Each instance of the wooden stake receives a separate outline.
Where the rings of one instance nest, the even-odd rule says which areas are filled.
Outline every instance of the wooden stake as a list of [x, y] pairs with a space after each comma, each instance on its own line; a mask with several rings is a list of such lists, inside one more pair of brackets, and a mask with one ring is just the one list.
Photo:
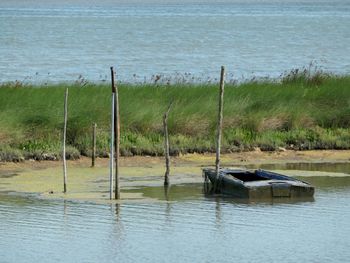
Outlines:
[[120, 199], [120, 192], [119, 175], [119, 171], [120, 143], [120, 123], [119, 104], [119, 100], [118, 87], [116, 87], [115, 100], [115, 114], [116, 120], [115, 127], [116, 125], [115, 136], [115, 161], [116, 165], [115, 172], [115, 199]]
[[109, 191], [110, 195], [110, 200], [112, 200], [113, 196], [113, 185], [114, 161], [114, 111], [115, 105], [114, 98], [115, 100], [114, 92], [112, 92], [112, 97], [111, 120], [111, 135], [110, 154], [110, 186]]
[[64, 109], [64, 119], [63, 138], [63, 149], [62, 153], [63, 161], [63, 166], [64, 184], [64, 193], [68, 192], [67, 191], [67, 173], [66, 154], [66, 137], [67, 121], [68, 103], [68, 89], [67, 87], [65, 92]]
[[217, 133], [216, 152], [216, 161], [215, 165], [216, 173], [216, 178], [214, 186], [214, 192], [217, 192], [218, 183], [219, 179], [220, 163], [221, 140], [222, 131], [223, 111], [224, 90], [225, 67], [223, 66], [221, 67], [220, 84], [219, 104], [218, 115]]
[[93, 167], [95, 166], [96, 150], [96, 129], [97, 125], [95, 122], [93, 125], [92, 140], [92, 162], [91, 166]]
[[164, 113], [163, 120], [163, 125], [165, 141], [164, 147], [165, 149], [165, 156], [166, 170], [164, 180], [164, 186], [168, 186], [169, 184], [170, 165], [170, 160], [169, 139], [167, 121], [168, 123], [168, 115], [170, 111], [171, 105], [172, 107], [172, 102], [171, 102], [168, 107], [167, 111]]
[[111, 67], [111, 75], [112, 87], [112, 91], [114, 94], [115, 101], [114, 112], [114, 135], [115, 155], [115, 199], [120, 199], [120, 195], [119, 176], [119, 165], [120, 145], [120, 126], [119, 105], [119, 98], [118, 89], [117, 85], [115, 85], [114, 77], [115, 73], [113, 69], [113, 67]]

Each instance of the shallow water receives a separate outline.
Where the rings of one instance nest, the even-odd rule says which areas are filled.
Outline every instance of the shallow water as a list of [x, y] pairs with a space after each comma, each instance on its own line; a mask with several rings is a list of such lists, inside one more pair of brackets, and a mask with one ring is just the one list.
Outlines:
[[253, 202], [204, 195], [201, 183], [172, 186], [167, 193], [162, 187], [144, 187], [133, 191], [141, 192], [147, 197], [153, 198], [155, 202], [127, 202], [119, 205], [113, 204], [96, 204], [85, 202], [51, 201], [37, 199], [33, 197], [18, 197], [10, 195], [0, 195], [0, 246], [1, 262], [87, 262], [165, 262], [217, 262], [218, 258], [222, 262], [346, 262], [350, 256], [350, 240], [348, 236], [350, 232], [350, 177], [327, 177], [306, 178], [317, 188], [314, 200], [300, 200], [278, 199]]
[[330, 172], [341, 173], [350, 174], [350, 163], [310, 163], [306, 162], [304, 163], [287, 163], [269, 164], [251, 165], [245, 166], [248, 168], [255, 169], [278, 170], [296, 170], [313, 171]]
[[33, 82], [54, 82], [79, 80], [102, 81], [109, 80], [109, 66], [116, 66], [119, 80], [131, 82], [152, 81], [152, 74], [162, 74], [172, 77], [174, 81], [185, 79], [205, 82], [208, 78], [213, 81], [218, 78], [221, 65], [227, 65], [228, 80], [257, 77], [277, 77], [286, 70], [303, 67], [314, 61], [325, 70], [341, 74], [350, 73], [350, 2], [346, 0], [253, 0], [249, 1], [235, 0], [224, 0], [219, 2], [212, 0], [201, 1], [149, 0], [142, 1], [104, 0], [95, 1], [73, 0], [55, 1], [1, 0], [0, 5], [0, 82], [19, 80]]

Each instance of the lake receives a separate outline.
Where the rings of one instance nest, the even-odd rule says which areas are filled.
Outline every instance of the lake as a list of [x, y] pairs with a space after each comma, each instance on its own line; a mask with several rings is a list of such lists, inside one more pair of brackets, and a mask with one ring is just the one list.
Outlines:
[[125, 82], [140, 83], [154, 81], [156, 75], [162, 76], [162, 80], [198, 82], [217, 81], [221, 65], [225, 65], [228, 73], [227, 80], [232, 81], [250, 79], [254, 77], [278, 77], [286, 71], [296, 68], [308, 68], [310, 63], [315, 67], [338, 74], [350, 74], [350, 2], [346, 0], [265, 0], [257, 1], [225, 0], [217, 2], [212, 0], [202, 1], [147, 0], [143, 1], [104, 0], [96, 1], [70, 0], [59, 1], [47, 0], [1, 0], [0, 8], [0, 83], [16, 80], [35, 83], [85, 81], [101, 82], [109, 81], [109, 67], [114, 65], [117, 69], [118, 80]]
[[[323, 176], [302, 178], [317, 186], [314, 199], [304, 200], [277, 199], [251, 203], [247, 200], [208, 196], [203, 193], [202, 184], [173, 185], [167, 194], [162, 187], [143, 187], [129, 191], [142, 192], [145, 197], [153, 198], [153, 201], [127, 201], [121, 204], [97, 204], [90, 202], [79, 202], [59, 200], [44, 200], [34, 197], [22, 197], [9, 194], [0, 194], [0, 250], [1, 262], [163, 262], [327, 262], [347, 262], [350, 255], [350, 176], [336, 177]], [[322, 165], [319, 170], [330, 170]], [[318, 169], [313, 165], [312, 170]]]

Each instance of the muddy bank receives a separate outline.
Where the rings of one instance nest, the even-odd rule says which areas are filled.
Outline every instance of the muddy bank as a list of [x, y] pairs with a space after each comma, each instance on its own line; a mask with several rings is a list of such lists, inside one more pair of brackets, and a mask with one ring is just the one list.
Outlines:
[[[0, 163], [0, 191], [4, 193], [27, 194], [34, 194], [41, 198], [53, 198], [73, 200], [86, 200], [108, 202], [108, 180], [109, 176], [108, 159], [98, 159], [94, 168], [90, 167], [91, 161], [88, 157], [68, 162], [68, 193], [63, 195], [62, 190], [63, 179], [62, 174], [62, 163], [55, 161], [46, 161], [42, 162], [30, 161], [19, 163]], [[346, 165], [350, 163], [350, 151], [300, 151], [264, 152], [257, 151], [241, 153], [227, 154], [222, 156], [222, 166], [247, 167], [252, 168], [270, 164], [281, 165], [289, 163], [345, 163]], [[137, 193], [137, 188], [143, 186], [159, 186], [163, 185], [164, 167], [164, 159], [159, 157], [138, 157], [122, 157], [121, 162], [121, 171], [122, 199], [132, 201], [145, 200], [141, 193]], [[171, 159], [171, 175], [170, 180], [171, 184], [199, 183], [203, 182], [201, 168], [204, 167], [213, 166], [215, 159], [215, 154], [190, 154]], [[344, 172], [322, 172], [283, 170], [284, 174], [299, 176], [350, 176]]]

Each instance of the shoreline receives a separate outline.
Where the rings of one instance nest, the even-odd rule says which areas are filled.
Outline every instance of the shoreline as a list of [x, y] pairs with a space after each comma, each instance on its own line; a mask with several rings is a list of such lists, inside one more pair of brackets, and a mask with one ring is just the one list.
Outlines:
[[[163, 185], [165, 166], [163, 157], [152, 157], [136, 156], [134, 157], [122, 157], [120, 161], [121, 201], [110, 200], [108, 191], [109, 159], [97, 159], [95, 168], [91, 168], [91, 159], [86, 157], [73, 161], [68, 161], [68, 194], [62, 194], [62, 162], [56, 161], [27, 161], [20, 163], [0, 163], [0, 193], [29, 196], [35, 196], [41, 199], [68, 200], [73, 201], [88, 201], [96, 203], [108, 203], [158, 201], [144, 197], [138, 190], [143, 187], [155, 187]], [[226, 154], [222, 154], [221, 165], [228, 167], [253, 167], [257, 168], [261, 165], [275, 164], [306, 163], [341, 163], [350, 164], [350, 150], [337, 151], [333, 150], [325, 150], [321, 151], [299, 151], [265, 152], [258, 151]], [[197, 183], [203, 183], [201, 168], [214, 166], [215, 160], [215, 154], [189, 154], [171, 158], [170, 185]], [[317, 176], [350, 176], [350, 174], [326, 172], [304, 172], [289, 170], [283, 170], [284, 174], [304, 177]]]

